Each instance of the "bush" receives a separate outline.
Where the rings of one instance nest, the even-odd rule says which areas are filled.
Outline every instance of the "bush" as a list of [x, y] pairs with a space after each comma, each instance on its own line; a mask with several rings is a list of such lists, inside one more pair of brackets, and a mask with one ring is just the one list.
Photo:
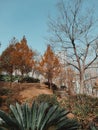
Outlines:
[[12, 81], [13, 82], [17, 80], [19, 80], [20, 76], [16, 76], [12, 75], [12, 80], [10, 75], [0, 75], [0, 81], [8, 82]]
[[10, 76], [8, 75], [0, 75], [0, 81], [2, 81], [9, 82], [10, 80]]
[[34, 100], [39, 104], [43, 102], [46, 102], [50, 104], [51, 105], [58, 105], [59, 107], [59, 102], [57, 101], [57, 97], [55, 95], [41, 94]]
[[39, 83], [40, 81], [41, 80], [31, 77], [25, 77], [21, 79], [20, 78], [19, 82], [24, 83]]
[[94, 98], [86, 95], [79, 94], [75, 96], [69, 96], [67, 100], [66, 98], [64, 101], [64, 99], [59, 103], [61, 103], [61, 107], [62, 106], [69, 110], [75, 115], [76, 115], [76, 116], [80, 123], [82, 128], [86, 130], [87, 130], [88, 127], [91, 120], [93, 120], [93, 119], [98, 113], [98, 98]]
[[20, 76], [18, 75], [14, 75], [16, 76], [12, 76], [12, 82], [13, 82], [20, 79]]

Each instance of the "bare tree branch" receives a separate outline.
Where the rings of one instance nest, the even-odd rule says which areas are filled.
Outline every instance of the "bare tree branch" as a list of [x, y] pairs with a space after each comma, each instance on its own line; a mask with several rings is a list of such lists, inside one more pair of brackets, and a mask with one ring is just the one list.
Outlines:
[[[63, 0], [58, 4], [59, 8], [59, 14], [60, 14], [58, 18], [54, 20], [50, 21], [51, 27], [53, 33], [52, 37], [54, 42], [54, 44], [58, 42], [62, 49], [63, 46], [66, 50], [67, 48], [67, 54], [65, 58], [69, 58], [65, 60], [67, 64], [72, 66], [78, 70], [79, 71], [79, 75], [81, 91], [84, 85], [83, 83], [85, 79], [84, 80], [85, 74], [85, 70], [89, 68], [96, 60], [98, 56], [97, 51], [98, 49], [97, 44], [96, 46], [97, 48], [94, 48], [95, 44], [95, 42], [98, 38], [98, 34], [97, 37], [95, 32], [94, 34], [96, 35], [92, 37], [92, 33], [94, 32], [91, 32], [94, 26], [93, 17], [92, 13], [88, 13], [86, 16], [81, 10], [81, 5], [83, 1], [81, 0], [77, 0], [73, 2], [75, 3], [70, 3], [71, 1], [68, 3], [68, 7], [66, 1], [66, 5]], [[88, 55], [92, 52], [92, 56]], [[90, 62], [87, 64], [88, 60]], [[92, 57], [92, 61], [91, 59]]]
[[79, 71], [81, 70], [77, 67], [79, 66], [77, 66], [75, 64], [67, 62], [67, 65], [70, 65], [74, 67]]
[[91, 77], [83, 81], [86, 82], [93, 79], [97, 79], [98, 77], [98, 76], [94, 76], [96, 77]]
[[87, 70], [85, 69], [89, 69], [88, 68], [98, 57], [97, 53], [95, 57], [95, 58], [90, 61], [85, 67], [84, 69]]

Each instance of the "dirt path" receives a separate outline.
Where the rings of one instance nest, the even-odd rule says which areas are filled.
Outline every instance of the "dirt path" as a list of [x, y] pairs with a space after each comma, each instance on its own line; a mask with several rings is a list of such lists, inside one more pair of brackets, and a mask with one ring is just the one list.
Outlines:
[[53, 94], [53, 92], [47, 88], [48, 87], [42, 84], [37, 84], [39, 83], [35, 84], [32, 84], [25, 89], [19, 92], [20, 102], [22, 102], [34, 99], [35, 97], [41, 94]]

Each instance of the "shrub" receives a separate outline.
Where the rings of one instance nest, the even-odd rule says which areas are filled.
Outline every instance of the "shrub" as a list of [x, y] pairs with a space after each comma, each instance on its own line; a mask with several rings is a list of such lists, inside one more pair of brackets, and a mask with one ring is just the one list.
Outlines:
[[68, 99], [66, 99], [60, 102], [61, 103], [61, 107], [62, 106], [69, 110], [75, 115], [76, 115], [76, 116], [80, 123], [82, 128], [86, 130], [89, 125], [90, 120], [92, 120], [98, 113], [98, 98], [94, 98], [86, 95], [79, 94], [75, 96], [69, 96]]
[[15, 77], [13, 74], [12, 78], [12, 82], [13, 82], [20, 79], [20, 76], [19, 75], [15, 75]]
[[29, 83], [39, 83], [40, 81], [41, 80], [31, 77], [25, 77], [21, 79], [20, 78], [19, 82], [24, 83], [24, 82]]
[[0, 81], [2, 81], [9, 82], [10, 80], [10, 76], [8, 75], [0, 75]]
[[39, 104], [43, 102], [46, 102], [50, 104], [51, 105], [58, 105], [59, 107], [59, 102], [57, 101], [57, 97], [55, 95], [45, 94], [41, 94], [37, 97], [36, 97], [35, 101]]
[[[6, 74], [6, 75], [0, 75], [0, 81], [9, 82], [11, 81], [14, 82], [14, 81], [19, 80], [20, 76], [14, 76], [13, 74], [12, 77], [9, 75]], [[12, 78], [12, 79], [11, 78]]]

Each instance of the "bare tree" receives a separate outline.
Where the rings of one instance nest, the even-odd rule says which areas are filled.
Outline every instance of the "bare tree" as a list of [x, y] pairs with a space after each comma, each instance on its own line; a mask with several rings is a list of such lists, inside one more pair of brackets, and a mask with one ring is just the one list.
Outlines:
[[[69, 65], [71, 65], [77, 70], [79, 74], [80, 92], [83, 93], [84, 83], [85, 78], [84, 80], [85, 71], [94, 63], [98, 56], [98, 34], [94, 33], [92, 29], [95, 27], [95, 22], [93, 18], [93, 12], [88, 10], [87, 9], [87, 13], [83, 10], [82, 9], [83, 5], [82, 0], [80, 0], [68, 1], [68, 2], [72, 2], [70, 3], [64, 3], [64, 2], [63, 0], [59, 2], [57, 6], [59, 10], [59, 16], [56, 18], [49, 18], [49, 28], [51, 35], [49, 39], [49, 40], [52, 44], [53, 45], [60, 45], [59, 47], [63, 48], [63, 49], [65, 48], [67, 55], [66, 63]], [[54, 44], [54, 43], [58, 43], [59, 44]], [[68, 0], [64, 1], [66, 2]]]

